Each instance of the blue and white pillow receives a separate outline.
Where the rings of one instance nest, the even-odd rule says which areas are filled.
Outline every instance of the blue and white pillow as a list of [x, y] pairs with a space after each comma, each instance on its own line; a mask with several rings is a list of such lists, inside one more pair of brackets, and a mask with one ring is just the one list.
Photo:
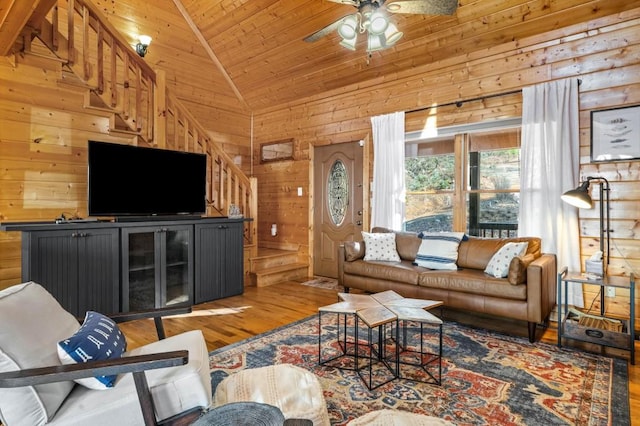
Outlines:
[[[63, 364], [70, 364], [119, 358], [126, 350], [126, 340], [115, 322], [102, 314], [92, 311], [87, 311], [84, 322], [78, 331], [70, 337], [58, 343], [58, 357]], [[74, 380], [79, 384], [91, 389], [102, 390], [110, 388], [114, 386], [117, 376], [112, 374], [111, 376], [101, 376]]]
[[431, 269], [444, 270], [457, 270], [458, 247], [464, 236], [464, 232], [437, 232], [433, 233], [425, 232], [421, 232], [417, 236], [422, 239], [414, 264]]

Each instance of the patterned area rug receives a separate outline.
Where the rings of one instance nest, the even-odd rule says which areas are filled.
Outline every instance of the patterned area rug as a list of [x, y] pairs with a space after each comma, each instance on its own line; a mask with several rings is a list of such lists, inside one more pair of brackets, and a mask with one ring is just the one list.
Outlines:
[[[314, 316], [209, 353], [213, 390], [225, 376], [242, 369], [284, 363], [302, 366], [317, 375], [323, 388], [332, 424], [344, 425], [352, 419], [377, 409], [397, 409], [440, 417], [461, 425], [630, 425], [627, 365], [625, 361], [542, 343], [531, 344], [524, 338], [512, 337], [448, 322], [443, 326], [442, 386], [405, 379], [398, 379], [369, 391], [354, 371], [318, 365], [318, 316]], [[336, 331], [328, 315], [322, 315], [323, 351], [336, 351], [336, 344], [327, 339]], [[409, 344], [416, 333], [409, 327]]]

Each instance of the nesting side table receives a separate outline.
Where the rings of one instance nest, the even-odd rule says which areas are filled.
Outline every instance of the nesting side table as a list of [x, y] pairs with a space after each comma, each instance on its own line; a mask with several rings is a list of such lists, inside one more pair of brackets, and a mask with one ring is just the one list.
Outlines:
[[[635, 364], [635, 280], [632, 273], [629, 278], [620, 276], [606, 276], [596, 279], [588, 279], [584, 274], [569, 272], [565, 266], [558, 275], [557, 290], [558, 302], [558, 346], [562, 346], [562, 339], [567, 338], [592, 343], [603, 346], [612, 347], [629, 351], [631, 364]], [[608, 287], [625, 289], [629, 290], [630, 310], [629, 318], [622, 321], [623, 325], [622, 330], [617, 331], [580, 324], [570, 319], [567, 297], [569, 283], [583, 283], [600, 286], [600, 296], [601, 300], [600, 319], [605, 322], [610, 319], [619, 320], [605, 316], [604, 307], [604, 290]]]
[[[354, 332], [349, 339], [349, 331], [356, 327], [357, 311], [378, 305], [379, 304], [370, 298], [363, 297], [339, 302], [318, 308], [318, 350], [319, 364], [347, 370], [356, 370], [356, 364], [355, 352], [356, 350]], [[328, 315], [335, 315], [335, 333], [331, 333], [327, 336], [324, 336], [323, 329], [324, 322], [322, 318]], [[337, 351], [333, 349], [331, 344], [326, 345], [332, 341], [337, 343]], [[325, 339], [323, 344], [323, 335]]]
[[[397, 378], [399, 370], [398, 363], [398, 345], [394, 344], [397, 340], [397, 327], [393, 327], [397, 320], [397, 316], [383, 305], [379, 305], [359, 310], [356, 314], [355, 341], [355, 353], [356, 371], [369, 390], [372, 390]], [[365, 348], [359, 347], [359, 321], [364, 323], [367, 335]], [[395, 357], [386, 355], [388, 350], [395, 352]], [[373, 333], [377, 330], [377, 339], [373, 339]], [[392, 342], [391, 347], [387, 349], [387, 342]], [[389, 363], [390, 359], [394, 360], [393, 364]], [[374, 372], [374, 364], [378, 367]], [[378, 379], [374, 384], [374, 377]], [[386, 332], [390, 332], [389, 337]]]

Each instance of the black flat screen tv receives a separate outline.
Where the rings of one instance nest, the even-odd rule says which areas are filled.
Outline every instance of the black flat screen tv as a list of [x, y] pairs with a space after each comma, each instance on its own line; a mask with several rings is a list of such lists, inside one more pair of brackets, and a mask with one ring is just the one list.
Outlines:
[[182, 215], [200, 215], [206, 212], [206, 155], [168, 150], [94, 141], [88, 141], [88, 212], [90, 216], [159, 216]]

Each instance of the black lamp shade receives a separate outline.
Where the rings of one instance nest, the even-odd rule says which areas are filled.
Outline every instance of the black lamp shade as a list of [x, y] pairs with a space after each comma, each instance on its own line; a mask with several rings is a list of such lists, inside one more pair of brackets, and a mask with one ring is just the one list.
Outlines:
[[586, 209], [591, 209], [593, 206], [593, 202], [591, 197], [589, 194], [589, 181], [587, 180], [582, 183], [578, 188], [565, 192], [561, 197], [562, 200], [576, 207]]

